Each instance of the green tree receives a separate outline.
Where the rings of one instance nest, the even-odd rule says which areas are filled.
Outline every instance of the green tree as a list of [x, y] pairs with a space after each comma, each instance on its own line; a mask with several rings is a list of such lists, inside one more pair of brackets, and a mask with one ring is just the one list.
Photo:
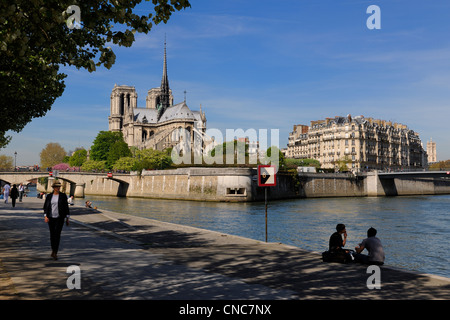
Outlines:
[[320, 166], [321, 166], [319, 161], [314, 159], [310, 159], [304, 158], [306, 159], [300, 159], [286, 158], [285, 161], [286, 167], [289, 168], [296, 168], [300, 166], [309, 167], [313, 167], [320, 168]]
[[92, 160], [88, 160], [84, 162], [81, 168], [82, 171], [100, 171], [107, 170], [106, 161], [98, 161]]
[[121, 157], [121, 158], [117, 160], [113, 166], [113, 170], [119, 170], [130, 171], [134, 170], [136, 163], [136, 159], [132, 157]]
[[283, 154], [279, 148], [275, 146], [271, 146], [266, 150], [266, 154], [264, 158], [262, 159], [262, 163], [265, 163], [275, 165], [282, 169], [286, 168], [285, 158]]
[[116, 161], [123, 157], [129, 157], [133, 156], [126, 142], [122, 140], [115, 141], [111, 146], [107, 156], [107, 160], [106, 161], [107, 167], [112, 168]]
[[221, 145], [217, 145], [214, 149], [211, 150], [210, 154], [213, 158], [216, 154], [221, 154], [226, 155], [227, 150], [233, 150], [235, 157], [239, 154], [243, 154], [244, 156], [248, 156], [248, 152], [249, 148], [248, 144], [242, 141], [234, 140], [235, 141], [230, 141], [222, 143]]
[[[218, 164], [225, 164], [229, 165], [240, 164], [246, 164], [250, 163], [249, 154], [249, 145], [243, 141], [239, 141], [235, 139], [235, 140], [222, 143], [218, 145], [210, 151], [208, 156], [211, 157], [208, 162], [214, 161]], [[221, 156], [222, 154], [222, 160], [220, 156]]]
[[92, 160], [101, 161], [105, 161], [108, 168], [112, 168], [115, 162], [122, 157], [127, 157], [133, 155], [123, 139], [123, 136], [121, 132], [100, 131], [95, 139], [91, 148], [91, 156]]
[[45, 168], [52, 167], [57, 164], [62, 163], [66, 155], [66, 152], [62, 146], [58, 143], [48, 143], [45, 148], [41, 151], [40, 155], [40, 159], [41, 167]]
[[76, 151], [75, 151], [69, 159], [69, 162], [70, 166], [75, 167], [81, 167], [83, 164], [87, 159], [87, 151], [84, 149], [80, 149]]
[[[58, 71], [61, 65], [85, 69], [91, 72], [101, 65], [109, 69], [115, 63], [115, 55], [108, 43], [128, 47], [134, 43], [136, 32], [147, 34], [155, 24], [162, 22], [167, 23], [172, 13], [190, 7], [189, 0], [151, 0], [153, 11], [145, 12], [139, 5], [143, 0], [122, 0], [114, 1], [92, 0], [3, 0], [0, 3], [0, 89], [0, 95], [2, 120], [0, 124], [0, 147], [4, 147], [10, 140], [7, 131], [19, 132], [34, 118], [43, 116], [50, 110], [53, 102], [64, 93], [66, 75]], [[67, 8], [74, 5], [80, 9], [81, 28], [74, 28], [67, 22], [77, 13]]]
[[352, 162], [350, 158], [348, 156], [344, 156], [344, 157], [336, 161], [335, 160], [335, 165], [336, 165], [340, 173], [341, 172], [347, 172], [349, 169], [348, 164], [350, 164]]
[[167, 153], [170, 151], [164, 150], [166, 151], [161, 151], [150, 149], [143, 150], [136, 150], [135, 155], [136, 162], [135, 166], [132, 170], [140, 171], [144, 169], [166, 169], [172, 165], [172, 161], [171, 156]]

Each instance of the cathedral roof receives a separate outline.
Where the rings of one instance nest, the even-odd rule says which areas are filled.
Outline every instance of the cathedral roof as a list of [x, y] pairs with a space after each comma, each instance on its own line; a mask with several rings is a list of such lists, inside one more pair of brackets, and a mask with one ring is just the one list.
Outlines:
[[157, 115], [158, 113], [156, 109], [139, 108], [135, 108], [137, 109], [134, 109], [134, 120], [135, 122], [148, 123], [157, 123]]
[[199, 111], [191, 111], [184, 101], [175, 105], [168, 107], [163, 113], [158, 122], [158, 111], [155, 109], [138, 108], [134, 109], [134, 121], [144, 123], [162, 123], [167, 121], [176, 120], [189, 120], [193, 121], [197, 120], [201, 120], [201, 116]]

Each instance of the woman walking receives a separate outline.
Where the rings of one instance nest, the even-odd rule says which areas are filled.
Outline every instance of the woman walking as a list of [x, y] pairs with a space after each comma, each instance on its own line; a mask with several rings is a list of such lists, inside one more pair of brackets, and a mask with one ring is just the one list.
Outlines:
[[13, 209], [14, 208], [16, 204], [16, 200], [19, 196], [19, 192], [17, 188], [16, 184], [13, 184], [13, 187], [11, 189], [10, 194], [12, 205]]
[[65, 219], [68, 226], [69, 224], [69, 216], [70, 216], [68, 203], [67, 201], [67, 197], [64, 193], [60, 193], [61, 183], [57, 181], [52, 184], [53, 192], [47, 195], [45, 200], [44, 207], [44, 212], [45, 222], [48, 223], [50, 232], [50, 237], [52, 252], [51, 256], [55, 260], [57, 260], [57, 255], [59, 247], [61, 233]]

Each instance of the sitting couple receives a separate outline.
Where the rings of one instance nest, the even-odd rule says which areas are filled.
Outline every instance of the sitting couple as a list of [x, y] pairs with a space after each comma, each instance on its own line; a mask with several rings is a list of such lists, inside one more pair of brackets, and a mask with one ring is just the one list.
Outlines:
[[[331, 235], [329, 242], [329, 251], [324, 252], [323, 257], [324, 261], [349, 262], [354, 261], [366, 264], [372, 264], [381, 265], [384, 263], [385, 257], [384, 251], [380, 239], [376, 237], [377, 230], [371, 227], [367, 232], [367, 237], [354, 249], [356, 251], [344, 249], [345, 243], [346, 245], [347, 235], [345, 224], [338, 224], [336, 227], [336, 232]], [[361, 253], [365, 248], [369, 254], [367, 255]]]

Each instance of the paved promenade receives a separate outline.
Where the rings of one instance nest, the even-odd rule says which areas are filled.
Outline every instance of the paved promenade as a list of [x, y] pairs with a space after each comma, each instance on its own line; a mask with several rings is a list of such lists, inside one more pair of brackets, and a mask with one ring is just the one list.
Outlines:
[[[368, 272], [366, 266], [355, 264], [344, 265], [323, 263], [319, 254], [276, 243], [266, 243], [249, 239], [112, 212], [71, 206], [71, 226], [64, 226], [58, 260], [54, 261], [50, 256], [49, 232], [43, 218], [43, 199], [26, 198], [13, 209], [10, 204], [0, 203], [0, 299], [27, 300], [33, 299], [82, 300], [126, 299], [141, 300], [222, 300], [239, 299], [252, 300], [381, 299], [409, 300], [414, 299], [450, 299], [450, 279], [398, 270], [385, 265], [381, 267], [381, 289], [371, 289], [367, 287]], [[67, 273], [68, 266], [77, 266], [81, 272], [81, 289], [68, 289], [67, 280], [73, 273]]]

